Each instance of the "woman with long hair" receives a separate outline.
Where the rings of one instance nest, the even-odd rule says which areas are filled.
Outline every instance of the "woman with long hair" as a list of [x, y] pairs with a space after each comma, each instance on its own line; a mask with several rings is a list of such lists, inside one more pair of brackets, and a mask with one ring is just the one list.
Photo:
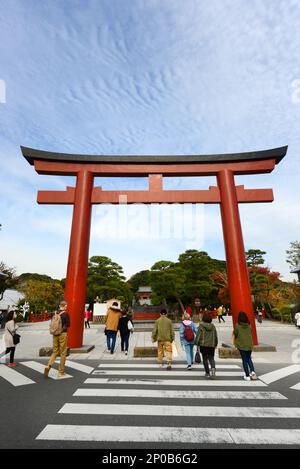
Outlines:
[[244, 380], [248, 381], [257, 379], [254, 367], [251, 356], [253, 349], [253, 344], [251, 328], [250, 322], [248, 317], [245, 312], [240, 312], [238, 316], [238, 322], [235, 326], [233, 333], [233, 342], [239, 351], [242, 359], [244, 371], [245, 371]]
[[18, 327], [15, 322], [16, 316], [16, 315], [15, 311], [11, 311], [7, 314], [6, 319], [4, 338], [4, 343], [6, 347], [6, 350], [3, 355], [10, 353], [10, 359], [8, 364], [7, 365], [11, 367], [13, 367], [17, 365], [17, 364], [18, 363], [14, 362], [14, 358], [16, 346], [13, 341], [13, 336], [18, 328]]

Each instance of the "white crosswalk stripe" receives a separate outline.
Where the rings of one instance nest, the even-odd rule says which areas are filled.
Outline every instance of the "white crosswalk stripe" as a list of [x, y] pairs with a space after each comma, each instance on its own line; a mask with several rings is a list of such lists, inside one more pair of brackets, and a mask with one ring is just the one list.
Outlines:
[[71, 441], [124, 442], [153, 443], [192, 443], [200, 445], [203, 444], [234, 444], [239, 445], [244, 444], [259, 445], [299, 445], [300, 437], [300, 429], [276, 429], [268, 428], [264, 429], [258, 428], [219, 428], [183, 427], [115, 426], [81, 425], [55, 425], [51, 424], [46, 426], [44, 430], [37, 437], [38, 440], [52, 440]]
[[[21, 365], [25, 366], [39, 373], [44, 374], [45, 365], [42, 364], [38, 362], [32, 361], [28, 361], [24, 362], [21, 362]], [[51, 368], [48, 377], [55, 380], [59, 380], [63, 379], [70, 378], [73, 376], [66, 374], [62, 377], [58, 377], [58, 372], [52, 368]]]
[[21, 386], [35, 383], [34, 381], [28, 378], [14, 369], [12, 369], [5, 365], [0, 365], [0, 377], [4, 378], [7, 381], [14, 386]]
[[[68, 360], [66, 360], [65, 366], [82, 372], [82, 373], [89, 374], [93, 372], [94, 368], [80, 363]], [[60, 359], [56, 360], [56, 363], [59, 363]]]
[[[151, 363], [142, 364], [136, 363], [118, 363], [120, 364], [111, 363], [103, 364], [103, 363], [98, 365], [98, 368], [106, 368], [110, 370], [117, 368], [124, 370], [125, 369], [140, 369], [138, 368], [144, 369], [153, 368], [157, 369], [158, 364], [156, 363], [151, 364]], [[240, 366], [233, 364], [216, 363], [218, 369], [241, 369]], [[187, 368], [187, 364], [175, 364], [172, 368], [172, 370], [183, 369]], [[193, 364], [193, 369], [198, 370], [202, 370], [204, 369], [203, 365]]]
[[[95, 371], [91, 374], [99, 376], [131, 376], [149, 376], [158, 377], [162, 376], [183, 377], [191, 376], [195, 377], [200, 378], [200, 370], [196, 371], [172, 371], [160, 370], [156, 369], [151, 371], [147, 370], [144, 371], [140, 370], [107, 370]], [[217, 373], [219, 377], [239, 377], [244, 376], [244, 372], [238, 371], [218, 371]]]
[[[83, 397], [119, 397], [148, 398], [183, 399], [187, 398], [186, 390], [178, 389], [174, 390], [154, 389], [119, 389], [109, 388], [78, 388], [72, 396]], [[188, 395], [188, 399], [208, 399], [221, 400], [225, 399], [240, 400], [287, 400], [287, 398], [278, 392], [240, 391], [220, 391], [216, 390], [210, 391], [205, 391], [189, 390]]]
[[[171, 372], [145, 362], [135, 365], [128, 363], [123, 370], [123, 363], [101, 364], [72, 395], [75, 402], [67, 401], [60, 409], [56, 417], [58, 421], [47, 425], [37, 436], [37, 440], [82, 442], [87, 441], [119, 443], [133, 442], [155, 444], [173, 444], [176, 449], [176, 443], [238, 445], [300, 445], [300, 428], [295, 429], [296, 423], [300, 418], [300, 410], [299, 406], [281, 405], [289, 399], [279, 392], [260, 390], [268, 387], [267, 383], [260, 380], [252, 381], [243, 381], [241, 371], [218, 371], [216, 380], [205, 379], [203, 371], [200, 367], [192, 372], [182, 370], [182, 366], [173, 367]], [[103, 424], [88, 425], [92, 417], [102, 416]], [[119, 416], [115, 426], [105, 424], [105, 420], [111, 416]], [[291, 428], [279, 428], [281, 422], [295, 422]], [[200, 426], [203, 418], [210, 420], [208, 427]], [[72, 425], [65, 421], [68, 415], [72, 417]], [[243, 428], [244, 419], [251, 428]], [[137, 424], [139, 416], [142, 420], [142, 427]], [[290, 375], [292, 370], [279, 373]], [[222, 420], [222, 429], [217, 425]], [[125, 426], [119, 422], [127, 422]], [[260, 422], [258, 429], [256, 421]], [[218, 399], [225, 405], [219, 404]], [[157, 426], [152, 422], [159, 422]], [[123, 415], [127, 420], [122, 420]]]
[[89, 378], [85, 380], [84, 384], [113, 384], [124, 385], [133, 384], [139, 386], [149, 385], [154, 386], [169, 386], [202, 387], [265, 387], [268, 385], [260, 381], [249, 381], [245, 382], [240, 379], [238, 380], [217, 380], [213, 381], [209, 380], [201, 380], [200, 378], [196, 380], [181, 380], [153, 378], [154, 379], [148, 378], [143, 379], [131, 378], [126, 379], [118, 378], [106, 378]]
[[112, 415], [135, 415], [149, 416], [153, 415], [160, 416], [199, 417], [220, 417], [235, 418], [239, 417], [244, 418], [300, 418], [300, 408], [258, 407], [234, 407], [202, 406], [150, 405], [140, 405], [134, 404], [130, 405], [116, 404], [95, 404], [67, 403], [60, 409], [59, 413], [70, 414]]
[[295, 373], [300, 372], [300, 365], [290, 365], [292, 366], [285, 367], [266, 374], [260, 376], [260, 379], [267, 384], [270, 384], [281, 379], [291, 375]]

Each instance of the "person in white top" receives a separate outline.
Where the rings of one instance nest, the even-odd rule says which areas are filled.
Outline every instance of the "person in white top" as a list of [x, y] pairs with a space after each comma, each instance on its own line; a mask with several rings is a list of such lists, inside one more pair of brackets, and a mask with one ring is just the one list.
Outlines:
[[295, 315], [296, 327], [300, 329], [300, 311], [298, 311]]
[[6, 350], [3, 355], [10, 353], [10, 360], [8, 364], [8, 366], [13, 367], [17, 365], [14, 361], [14, 358], [16, 346], [13, 340], [13, 336], [18, 328], [18, 327], [15, 323], [16, 315], [15, 311], [10, 311], [7, 315], [6, 320], [4, 338], [4, 343], [6, 347]]

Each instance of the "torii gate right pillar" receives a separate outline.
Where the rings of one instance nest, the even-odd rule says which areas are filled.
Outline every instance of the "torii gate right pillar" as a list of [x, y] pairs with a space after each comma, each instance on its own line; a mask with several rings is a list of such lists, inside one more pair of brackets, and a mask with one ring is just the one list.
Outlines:
[[246, 261], [239, 210], [233, 171], [228, 169], [224, 169], [218, 173], [217, 177], [221, 200], [220, 205], [226, 256], [228, 280], [230, 295], [233, 323], [236, 324], [239, 311], [245, 311], [249, 318], [251, 324], [253, 341], [254, 345], [258, 345], [254, 313], [253, 310], [250, 285]]

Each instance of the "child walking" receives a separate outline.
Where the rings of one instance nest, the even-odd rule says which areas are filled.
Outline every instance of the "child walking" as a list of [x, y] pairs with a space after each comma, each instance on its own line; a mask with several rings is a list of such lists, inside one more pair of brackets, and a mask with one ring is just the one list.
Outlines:
[[251, 356], [253, 349], [253, 342], [252, 338], [251, 327], [249, 319], [245, 312], [240, 312], [238, 316], [238, 322], [235, 327], [233, 333], [233, 342], [240, 353], [242, 360], [244, 371], [245, 371], [244, 380], [248, 381], [252, 380], [256, 380], [257, 378]]

